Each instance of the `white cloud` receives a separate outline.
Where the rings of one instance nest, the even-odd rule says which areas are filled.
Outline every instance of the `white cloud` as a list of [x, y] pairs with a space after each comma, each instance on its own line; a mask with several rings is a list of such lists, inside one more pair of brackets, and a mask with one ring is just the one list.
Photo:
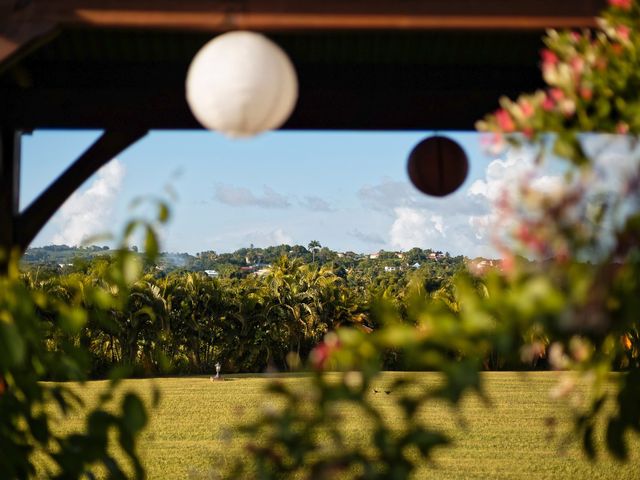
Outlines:
[[470, 196], [464, 188], [444, 198], [429, 197], [419, 192], [408, 182], [396, 181], [384, 178], [379, 184], [363, 186], [357, 194], [364, 206], [388, 217], [390, 222], [387, 232], [389, 248], [406, 250], [414, 247], [429, 248], [448, 251], [457, 254], [473, 255], [480, 248], [484, 248], [476, 238], [475, 230], [469, 223], [469, 217], [486, 215], [489, 210], [489, 203], [486, 198], [478, 196]]
[[522, 182], [518, 180], [527, 176], [530, 187], [547, 195], [562, 191], [563, 179], [560, 174], [551, 174], [548, 169], [536, 167], [531, 151], [510, 149], [504, 158], [493, 160], [487, 164], [483, 177], [474, 181], [468, 186], [444, 198], [429, 197], [421, 194], [407, 182], [384, 179], [377, 185], [368, 185], [361, 188], [358, 195], [364, 206], [391, 217], [391, 222], [388, 227], [389, 247], [396, 249], [409, 249], [415, 247], [432, 248], [470, 256], [494, 256], [498, 254], [493, 247], [493, 237], [497, 230], [498, 220], [495, 205], [504, 191], [514, 190]]
[[247, 188], [243, 187], [238, 187], [230, 185], [219, 184], [215, 186], [214, 195], [215, 199], [224, 204], [236, 207], [243, 207], [252, 206], [270, 209], [281, 209], [289, 207], [291, 205], [286, 196], [279, 193], [267, 186], [264, 186], [262, 195], [255, 194]]
[[358, 192], [358, 196], [361, 202], [367, 207], [373, 210], [392, 216], [394, 208], [401, 207], [409, 207], [417, 204], [420, 200], [418, 192], [407, 182], [395, 181], [385, 177], [378, 185], [366, 185], [360, 188]]
[[467, 197], [478, 205], [483, 205], [484, 212], [469, 216], [468, 223], [478, 241], [490, 242], [493, 235], [499, 234], [499, 215], [496, 209], [496, 205], [504, 195], [512, 199], [520, 197], [517, 189], [523, 185], [523, 180], [527, 180], [529, 188], [549, 196], [563, 193], [564, 180], [560, 174], [550, 174], [548, 166], [535, 165], [534, 155], [530, 150], [513, 148], [506, 151], [505, 158], [492, 160], [487, 167], [484, 178], [474, 181], [467, 191]]
[[331, 207], [329, 203], [323, 199], [317, 196], [306, 196], [300, 204], [303, 208], [316, 212], [328, 212], [335, 211], [335, 209]]
[[54, 222], [58, 225], [58, 233], [53, 235], [52, 242], [58, 244], [79, 245], [89, 237], [104, 233], [109, 229], [112, 218], [114, 203], [120, 191], [125, 173], [125, 166], [116, 159], [114, 159], [98, 171], [95, 179], [86, 190], [74, 193], [63, 205], [54, 218]]
[[390, 242], [393, 247], [403, 250], [407, 250], [416, 247], [426, 248], [431, 247], [446, 236], [442, 215], [436, 215], [427, 211], [413, 208], [403, 207], [399, 207], [395, 209], [395, 219], [390, 230]]
[[[532, 153], [525, 150], [510, 149], [504, 159], [492, 160], [487, 169], [485, 178], [474, 181], [467, 194], [478, 203], [485, 203], [490, 207], [485, 214], [469, 216], [469, 223], [479, 241], [487, 241], [496, 235], [502, 243], [510, 244], [509, 232], [520, 217], [536, 217], [544, 205], [561, 203], [564, 198], [574, 192], [580, 196], [580, 201], [563, 211], [563, 221], [578, 222], [594, 236], [596, 248], [588, 254], [592, 260], [598, 252], [607, 252], [612, 245], [614, 228], [627, 219], [633, 199], [625, 198], [627, 182], [633, 182], [640, 162], [640, 150], [622, 136], [588, 135], [582, 137], [583, 146], [592, 160], [593, 170], [574, 171], [571, 177], [564, 176], [570, 165], [553, 157], [540, 165], [536, 164]], [[591, 207], [604, 203], [610, 207], [617, 204], [619, 208], [608, 208], [603, 219], [595, 222], [592, 213], [600, 209]], [[506, 206], [508, 214], [500, 213], [497, 207], [501, 203]]]
[[378, 245], [382, 245], [386, 243], [382, 236], [375, 233], [369, 233], [363, 232], [355, 228], [349, 235], [359, 240], [363, 243], [371, 245], [372, 244]]
[[483, 206], [466, 196], [463, 188], [446, 197], [433, 197], [425, 195], [412, 186], [408, 181], [395, 181], [385, 177], [379, 184], [362, 186], [358, 192], [358, 197], [364, 206], [392, 217], [396, 217], [395, 208], [402, 207], [429, 210], [438, 215], [443, 215], [445, 218], [451, 214], [471, 215], [478, 213], [483, 210]]
[[265, 247], [281, 245], [285, 244], [290, 246], [294, 243], [291, 235], [290, 235], [281, 228], [277, 228], [272, 230], [260, 230], [246, 231], [240, 235], [236, 242], [237, 248], [244, 247], [252, 244], [256, 247], [264, 248]]
[[471, 198], [475, 198], [481, 201], [488, 200], [492, 202], [496, 201], [501, 193], [508, 186], [514, 186], [518, 184], [518, 179], [525, 175], [530, 174], [534, 168], [534, 162], [531, 154], [523, 150], [509, 149], [504, 159], [497, 159], [490, 162], [486, 170], [485, 178], [477, 180], [469, 187], [468, 194]]

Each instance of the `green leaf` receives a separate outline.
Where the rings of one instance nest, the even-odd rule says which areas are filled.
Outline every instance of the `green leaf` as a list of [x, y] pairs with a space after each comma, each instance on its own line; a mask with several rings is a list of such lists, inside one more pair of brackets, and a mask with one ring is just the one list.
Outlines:
[[144, 405], [138, 396], [132, 393], [128, 393], [124, 398], [122, 406], [124, 424], [128, 431], [133, 434], [137, 433], [140, 430], [146, 425], [148, 418]]
[[24, 360], [26, 352], [26, 348], [24, 340], [20, 334], [15, 324], [11, 323], [6, 323], [0, 320], [0, 361], [4, 364], [10, 367], [21, 364]]
[[87, 312], [81, 308], [70, 308], [62, 310], [59, 319], [61, 328], [66, 332], [70, 334], [74, 334], [78, 332], [86, 325], [88, 317]]
[[594, 433], [594, 429], [593, 425], [588, 425], [585, 429], [583, 433], [582, 442], [585, 453], [590, 460], [594, 460], [596, 456], [595, 446], [594, 441], [593, 435]]
[[137, 220], [133, 220], [128, 222], [125, 228], [124, 233], [124, 238], [125, 240], [129, 238], [133, 232], [140, 224], [141, 223]]
[[152, 227], [148, 225], [146, 228], [145, 245], [145, 252], [147, 256], [151, 259], [155, 259], [157, 257], [159, 250], [157, 238], [156, 234]]
[[444, 445], [450, 443], [449, 439], [443, 434], [437, 432], [429, 431], [423, 428], [418, 428], [408, 434], [404, 442], [415, 444], [423, 456], [428, 456], [434, 447]]
[[161, 203], [159, 206], [159, 210], [158, 219], [161, 223], [164, 223], [168, 221], [170, 214], [169, 208], [168, 207], [165, 203]]
[[142, 272], [142, 265], [141, 261], [137, 255], [127, 254], [123, 259], [122, 267], [122, 271], [125, 283], [130, 285], [136, 281], [140, 276]]
[[42, 444], [46, 444], [49, 438], [49, 432], [48, 423], [46, 415], [42, 414], [38, 416], [30, 418], [29, 422], [29, 426], [31, 430], [32, 435], [38, 442]]
[[114, 417], [110, 414], [100, 410], [92, 412], [88, 419], [88, 434], [93, 440], [95, 442], [106, 447], [107, 441], [107, 433], [109, 428], [114, 422]]
[[608, 449], [612, 455], [621, 460], [626, 460], [628, 457], [628, 452], [626, 444], [624, 440], [624, 425], [621, 420], [615, 418], [610, 420], [608, 425], [606, 434], [607, 446]]

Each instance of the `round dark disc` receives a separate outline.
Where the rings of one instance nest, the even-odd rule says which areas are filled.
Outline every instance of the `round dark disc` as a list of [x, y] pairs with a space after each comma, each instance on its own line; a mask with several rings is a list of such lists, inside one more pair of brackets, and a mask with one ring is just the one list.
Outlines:
[[409, 178], [416, 188], [428, 195], [441, 197], [456, 191], [464, 182], [468, 173], [468, 159], [463, 149], [454, 141], [448, 138], [440, 136], [434, 136], [421, 141], [410, 153], [407, 167]]

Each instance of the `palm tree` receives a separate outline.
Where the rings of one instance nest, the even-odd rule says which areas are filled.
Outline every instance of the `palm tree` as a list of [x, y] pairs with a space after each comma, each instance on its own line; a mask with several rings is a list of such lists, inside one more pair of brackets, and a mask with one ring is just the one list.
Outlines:
[[308, 244], [308, 248], [312, 253], [312, 262], [315, 262], [315, 252], [321, 249], [321, 245], [319, 241], [315, 240], [313, 240]]

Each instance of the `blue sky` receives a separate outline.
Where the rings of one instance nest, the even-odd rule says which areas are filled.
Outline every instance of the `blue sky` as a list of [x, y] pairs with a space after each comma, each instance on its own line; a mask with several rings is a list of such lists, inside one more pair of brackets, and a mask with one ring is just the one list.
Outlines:
[[[168, 184], [178, 195], [172, 206], [172, 221], [162, 233], [164, 250], [195, 253], [203, 250], [230, 251], [252, 244], [262, 246], [284, 243], [306, 245], [312, 238], [335, 250], [369, 252], [385, 249], [406, 250], [414, 246], [439, 249], [470, 256], [491, 254], [490, 241], [479, 226], [491, 210], [487, 168], [497, 161], [482, 153], [478, 136], [471, 133], [444, 133], [459, 142], [467, 152], [471, 168], [466, 182], [458, 192], [442, 199], [427, 198], [411, 186], [406, 175], [407, 157], [413, 146], [433, 132], [272, 132], [250, 139], [230, 140], [218, 134], [205, 131], [152, 132], [125, 152], [83, 185], [47, 225], [32, 244], [38, 246], [53, 243], [78, 244], [86, 237], [107, 232], [117, 233], [122, 224], [132, 215], [129, 205], [137, 196], [156, 195]], [[100, 135], [97, 131], [38, 131], [23, 137], [23, 160], [21, 190], [22, 209], [76, 157]]]

